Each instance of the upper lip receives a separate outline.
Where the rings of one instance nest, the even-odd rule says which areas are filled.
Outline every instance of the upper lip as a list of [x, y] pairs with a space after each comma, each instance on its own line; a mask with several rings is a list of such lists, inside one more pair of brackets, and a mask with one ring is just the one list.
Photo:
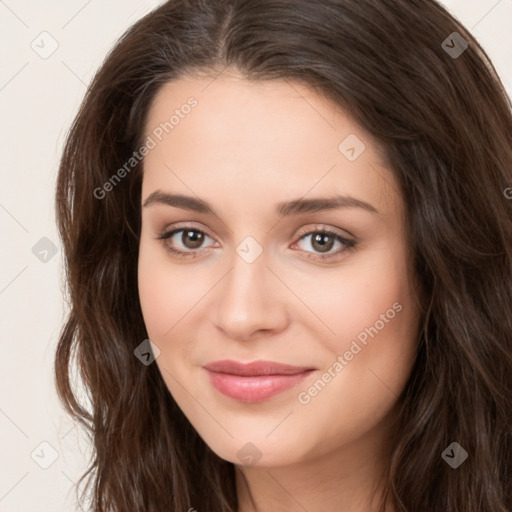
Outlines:
[[207, 370], [214, 372], [245, 376], [281, 375], [291, 375], [303, 373], [315, 369], [311, 367], [301, 367], [270, 361], [261, 360], [247, 363], [244, 363], [232, 360], [223, 360], [210, 363], [204, 366]]

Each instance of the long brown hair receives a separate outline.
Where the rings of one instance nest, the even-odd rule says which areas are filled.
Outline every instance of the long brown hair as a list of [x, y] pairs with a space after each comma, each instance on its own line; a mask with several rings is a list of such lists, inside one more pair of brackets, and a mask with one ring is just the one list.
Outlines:
[[[142, 145], [144, 123], [151, 103], [162, 84], [193, 72], [214, 76], [229, 66], [251, 80], [285, 79], [306, 84], [339, 104], [382, 144], [389, 167], [395, 174], [406, 205], [406, 232], [416, 276], [425, 299], [415, 365], [409, 381], [399, 398], [396, 430], [389, 447], [388, 498], [400, 511], [501, 512], [512, 511], [512, 199], [512, 140], [511, 103], [487, 55], [470, 33], [433, 0], [170, 0], [140, 20], [121, 37], [94, 78], [68, 136], [59, 169], [56, 197], [57, 221], [64, 250], [70, 313], [60, 335], [55, 361], [56, 387], [65, 407], [90, 435], [95, 454], [86, 474], [95, 512], [162, 512], [166, 511], [233, 512], [237, 511], [234, 465], [217, 457], [201, 439], [172, 398], [155, 364], [143, 366], [133, 351], [147, 337], [138, 297], [137, 274], [143, 160], [130, 168], [122, 180], [111, 182], [113, 191], [97, 193]], [[440, 455], [454, 441], [468, 452], [467, 461], [453, 470]], [[73, 369], [87, 392], [87, 404], [79, 400]]]

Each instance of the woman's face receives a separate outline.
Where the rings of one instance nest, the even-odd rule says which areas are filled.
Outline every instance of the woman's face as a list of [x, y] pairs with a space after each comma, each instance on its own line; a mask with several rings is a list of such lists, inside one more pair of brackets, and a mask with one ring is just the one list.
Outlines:
[[[410, 277], [403, 221], [403, 204], [393, 175], [379, 159], [376, 142], [338, 107], [304, 86], [284, 81], [250, 82], [239, 76], [225, 74], [215, 80], [189, 77], [167, 84], [153, 102], [146, 125], [147, 146], [142, 191], [142, 225], [138, 273], [140, 300], [149, 338], [158, 347], [156, 363], [173, 398], [206, 443], [222, 458], [238, 464], [284, 465], [344, 451], [363, 440], [384, 436], [391, 411], [410, 374], [416, 348], [418, 310]], [[258, 360], [261, 365], [243, 366]]]

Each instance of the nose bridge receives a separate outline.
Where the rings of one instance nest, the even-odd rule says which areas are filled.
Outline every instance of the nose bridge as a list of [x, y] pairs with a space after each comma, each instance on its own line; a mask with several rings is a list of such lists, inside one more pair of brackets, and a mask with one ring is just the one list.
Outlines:
[[221, 302], [233, 313], [238, 309], [238, 314], [247, 315], [249, 311], [256, 312], [258, 308], [262, 306], [265, 296], [269, 297], [265, 292], [265, 288], [268, 281], [266, 274], [266, 258], [261, 255], [253, 261], [246, 260], [237, 253], [232, 256], [232, 271], [228, 274], [222, 294]]
[[274, 329], [283, 321], [283, 309], [276, 295], [277, 283], [272, 283], [272, 274], [267, 268], [267, 255], [262, 251], [256, 252], [252, 241], [249, 240], [238, 245], [236, 252], [232, 255], [231, 270], [226, 277], [223, 284], [219, 289], [218, 302], [217, 325], [231, 337], [241, 339], [245, 339], [255, 331]]

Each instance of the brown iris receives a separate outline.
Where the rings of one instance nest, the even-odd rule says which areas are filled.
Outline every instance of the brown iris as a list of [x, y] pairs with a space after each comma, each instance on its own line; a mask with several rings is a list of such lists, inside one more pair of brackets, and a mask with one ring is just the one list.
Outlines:
[[312, 246], [319, 252], [327, 252], [332, 249], [334, 241], [334, 236], [324, 233], [318, 233], [313, 235], [312, 236]]
[[202, 244], [204, 240], [204, 233], [200, 232], [201, 231], [189, 230], [188, 231], [184, 230], [182, 236], [182, 240], [183, 245], [189, 249], [194, 249], [199, 248]]

